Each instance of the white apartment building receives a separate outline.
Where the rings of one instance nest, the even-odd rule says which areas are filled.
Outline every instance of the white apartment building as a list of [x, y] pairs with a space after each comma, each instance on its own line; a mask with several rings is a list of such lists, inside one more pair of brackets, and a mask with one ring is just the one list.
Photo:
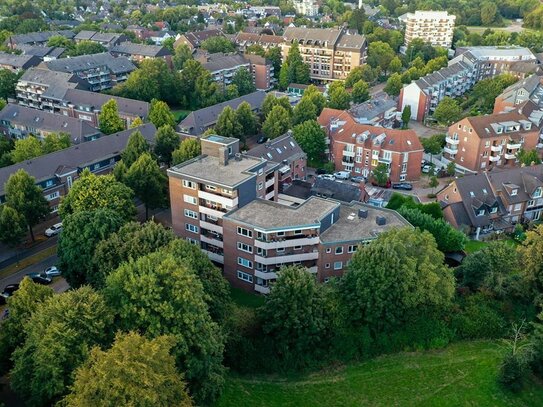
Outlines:
[[298, 0], [293, 3], [297, 14], [308, 16], [312, 17], [318, 15], [319, 7], [318, 3], [316, 1], [312, 0]]
[[435, 46], [441, 46], [447, 48], [451, 48], [452, 44], [456, 16], [449, 15], [447, 11], [417, 11], [414, 13], [407, 13], [399, 17], [399, 20], [404, 23], [406, 27], [405, 34], [405, 44], [407, 47], [413, 39], [419, 38]]

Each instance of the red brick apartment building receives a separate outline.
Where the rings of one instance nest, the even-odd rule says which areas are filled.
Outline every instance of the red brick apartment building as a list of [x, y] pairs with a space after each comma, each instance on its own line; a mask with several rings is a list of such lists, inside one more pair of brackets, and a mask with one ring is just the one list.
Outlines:
[[515, 166], [517, 161], [516, 154], [521, 150], [542, 149], [543, 145], [540, 137], [541, 123], [541, 115], [532, 102], [528, 101], [513, 111], [507, 113], [470, 117], [465, 118], [450, 126], [446, 138], [446, 145], [444, 149], [444, 157], [449, 160], [455, 162], [458, 168], [473, 173], [502, 166]]
[[319, 124], [324, 128], [328, 137], [330, 159], [335, 163], [336, 170], [350, 171], [352, 175], [360, 175], [369, 177], [374, 169], [381, 163], [386, 164], [389, 169], [389, 177], [392, 182], [409, 181], [417, 180], [422, 172], [420, 166], [423, 156], [424, 150], [414, 130], [402, 130], [390, 129], [357, 123], [350, 113], [346, 111], [325, 108], [318, 119]]

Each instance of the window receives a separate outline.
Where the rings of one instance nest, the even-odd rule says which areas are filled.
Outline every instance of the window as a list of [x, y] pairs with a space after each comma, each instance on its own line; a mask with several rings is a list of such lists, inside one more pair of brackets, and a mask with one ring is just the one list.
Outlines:
[[258, 171], [258, 175], [262, 175], [263, 174], [263, 170], [261, 167]]
[[326, 269], [329, 269], [330, 267], [330, 263], [326, 263], [325, 266]]
[[540, 198], [542, 195], [542, 190], [541, 188], [537, 188], [534, 193], [533, 196], [533, 198]]
[[356, 245], [349, 245], [348, 248], [348, 253], [354, 253], [356, 251], [357, 247]]
[[73, 182], [72, 176], [67, 176], [67, 184], [68, 188], [71, 188], [72, 186], [72, 180]]
[[252, 283], [253, 281], [253, 276], [249, 274], [238, 270], [237, 273], [237, 278], [246, 282]]
[[197, 205], [197, 201], [196, 197], [195, 197], [188, 195], [184, 195], [184, 202], [195, 205]]
[[276, 251], [278, 253], [283, 253], [285, 252], [285, 248], [277, 248]]
[[45, 188], [49, 188], [49, 187], [53, 186], [54, 183], [53, 180], [47, 180], [45, 184]]
[[294, 233], [296, 235], [301, 235], [302, 234], [302, 230], [295, 230]]
[[190, 243], [196, 245], [200, 244], [199, 243], [198, 240], [190, 238], [185, 239]]
[[267, 256], [267, 250], [265, 249], [263, 249], [259, 247], [257, 247], [257, 255], [259, 255], [265, 257]]
[[490, 213], [493, 214], [497, 213], [498, 208], [497, 207], [493, 207], [490, 209]]
[[60, 195], [59, 191], [56, 191], [46, 196], [46, 198], [49, 202], [50, 201], [60, 196]]
[[247, 268], [252, 268], [252, 263], [251, 261], [241, 257], [238, 257], [238, 265], [240, 265]]
[[478, 209], [477, 216], [483, 216], [485, 213], [484, 209], [480, 209], [479, 211]]
[[199, 233], [199, 227], [196, 226], [188, 223], [185, 224], [185, 229], [190, 232], [195, 233]]
[[518, 191], [517, 189], [513, 189], [511, 192], [511, 196], [516, 196], [518, 192]]
[[285, 234], [285, 232], [283, 231], [281, 232], [277, 232], [276, 235], [279, 236], [284, 236]]
[[521, 206], [523, 206], [519, 203], [520, 204], [515, 204], [514, 209], [514, 211], [519, 211], [521, 210]]
[[335, 248], [335, 253], [336, 255], [343, 254], [343, 247], [341, 246], [339, 246]]
[[294, 250], [301, 250], [302, 248], [302, 246], [300, 245], [298, 246], [294, 246]]
[[247, 237], [252, 238], [252, 231], [241, 227], [237, 227], [237, 231], [238, 235], [246, 236]]
[[401, 172], [404, 173], [407, 171], [407, 164], [405, 161], [402, 165]]
[[331, 253], [331, 248], [327, 248], [326, 251], [326, 253]]
[[55, 205], [51, 207], [50, 210], [51, 213], [56, 213], [58, 210], [58, 205]]
[[334, 262], [334, 270], [339, 270], [343, 268], [343, 262], [339, 261], [340, 262]]
[[259, 191], [263, 189], [263, 184], [261, 181], [258, 185], [258, 189]]
[[198, 216], [197, 212], [191, 210], [185, 209], [184, 212], [185, 217], [191, 218], [194, 219], [198, 219]]
[[214, 186], [210, 185], [206, 185], [205, 188], [206, 190], [215, 191], [218, 189]]
[[253, 249], [252, 246], [241, 242], [237, 242], [238, 251], [239, 250], [249, 253], [253, 253]]

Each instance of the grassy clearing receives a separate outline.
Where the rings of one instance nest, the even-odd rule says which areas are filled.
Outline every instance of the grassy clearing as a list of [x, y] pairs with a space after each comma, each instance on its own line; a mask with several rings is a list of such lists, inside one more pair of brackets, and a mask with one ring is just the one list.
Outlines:
[[519, 395], [503, 391], [496, 382], [496, 376], [501, 358], [502, 350], [493, 342], [461, 342], [453, 345], [443, 350], [422, 352], [406, 353], [380, 357], [373, 360], [289, 380], [277, 378], [261, 377], [242, 378], [238, 377], [228, 378], [223, 395], [217, 404], [218, 407], [243, 406], [259, 407], [290, 406], [294, 407], [335, 406], [518, 406], [543, 406], [543, 387], [531, 381]]
[[[471, 254], [480, 250], [487, 246], [488, 246], [488, 242], [482, 241], [472, 240], [468, 240], [468, 241], [465, 246], [465, 251], [469, 254]], [[513, 248], [515, 248], [519, 243], [513, 239], [511, 238], [506, 238], [508, 239], [501, 240], [508, 244]]]
[[242, 307], [251, 308], [255, 308], [259, 307], [263, 305], [265, 300], [263, 296], [258, 295], [249, 293], [242, 290], [238, 288], [230, 287], [231, 297], [235, 304]]
[[191, 111], [189, 110], [184, 110], [181, 109], [177, 110], [172, 110], [172, 113], [174, 116], [176, 123], [178, 123], [191, 113]]
[[21, 260], [20, 261], [0, 270], [0, 278], [6, 277], [12, 274], [29, 266], [37, 263], [55, 254], [57, 250], [57, 246], [56, 245], [49, 248], [43, 250]]

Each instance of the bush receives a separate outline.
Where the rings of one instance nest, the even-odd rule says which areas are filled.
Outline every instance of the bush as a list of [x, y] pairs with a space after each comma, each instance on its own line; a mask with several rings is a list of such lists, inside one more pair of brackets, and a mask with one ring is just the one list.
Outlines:
[[507, 323], [504, 317], [500, 311], [500, 303], [492, 299], [487, 297], [482, 293], [478, 293], [463, 300], [458, 311], [453, 313], [451, 324], [452, 329], [454, 330], [458, 339], [492, 339], [502, 337], [506, 334], [507, 327]]
[[510, 352], [505, 357], [501, 364], [498, 376], [498, 381], [501, 385], [510, 390], [516, 392], [520, 391], [522, 389], [524, 380], [529, 372], [529, 367], [523, 355]]

